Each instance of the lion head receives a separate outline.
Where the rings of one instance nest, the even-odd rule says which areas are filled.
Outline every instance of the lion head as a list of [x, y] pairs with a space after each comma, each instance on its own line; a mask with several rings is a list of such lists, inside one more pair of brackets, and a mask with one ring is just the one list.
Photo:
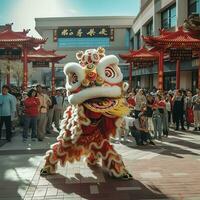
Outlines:
[[125, 83], [123, 83], [123, 76], [120, 69], [118, 65], [119, 61], [116, 56], [112, 55], [105, 56], [105, 51], [102, 47], [97, 49], [89, 49], [84, 52], [80, 50], [76, 55], [77, 60], [78, 58], [79, 63], [71, 62], [65, 65], [64, 70], [66, 77], [66, 88], [68, 92], [68, 99], [71, 104], [75, 105], [83, 103], [87, 100], [104, 97], [109, 98], [118, 98], [122, 95], [123, 91], [128, 90], [128, 85]]

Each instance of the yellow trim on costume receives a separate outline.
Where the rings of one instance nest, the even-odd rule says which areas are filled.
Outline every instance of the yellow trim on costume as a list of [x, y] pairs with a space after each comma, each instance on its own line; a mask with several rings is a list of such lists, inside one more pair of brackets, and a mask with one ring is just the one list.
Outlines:
[[88, 109], [94, 112], [97, 112], [102, 113], [102, 114], [111, 118], [116, 117], [120, 117], [128, 115], [130, 111], [128, 107], [125, 102], [125, 99], [121, 98], [119, 99], [114, 99], [116, 103], [116, 104], [107, 108], [97, 108], [92, 105], [93, 104], [87, 103], [82, 104]]

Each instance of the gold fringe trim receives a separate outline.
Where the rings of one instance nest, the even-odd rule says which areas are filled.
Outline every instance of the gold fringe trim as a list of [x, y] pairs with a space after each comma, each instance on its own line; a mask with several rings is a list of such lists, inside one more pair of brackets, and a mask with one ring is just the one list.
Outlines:
[[97, 109], [97, 108], [92, 106], [92, 104], [86, 103], [83, 104], [86, 108], [94, 112], [97, 112], [102, 113], [102, 114], [111, 118], [114, 117], [122, 117], [128, 115], [130, 111], [125, 100], [126, 99], [121, 98], [119, 99], [115, 99], [115, 100], [117, 103], [115, 105], [108, 108], [104, 108], [100, 109], [102, 108]]

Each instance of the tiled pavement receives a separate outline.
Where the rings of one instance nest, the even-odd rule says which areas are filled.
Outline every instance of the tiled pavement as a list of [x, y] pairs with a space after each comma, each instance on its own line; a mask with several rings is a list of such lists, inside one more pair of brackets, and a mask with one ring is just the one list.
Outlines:
[[200, 200], [200, 132], [195, 133], [189, 132], [185, 133], [179, 132], [177, 133], [172, 133], [170, 137], [161, 142], [157, 141], [156, 147], [148, 146], [137, 148], [133, 142], [125, 144], [114, 144], [116, 149], [122, 156], [127, 167], [132, 174], [134, 179], [130, 181], [123, 181], [111, 178], [99, 167], [89, 168], [84, 161], [68, 164], [63, 168], [59, 166], [56, 175], [44, 177], [40, 177], [39, 172], [43, 164], [43, 152], [47, 149], [49, 145], [55, 141], [54, 137], [46, 138], [44, 142], [27, 142], [25, 145], [17, 133], [12, 142], [6, 144], [0, 148], [0, 200], [19, 200], [23, 199], [30, 200], [48, 199], [55, 200], [53, 199], [81, 200], [85, 199], [92, 200], [130, 200], [141, 199], [145, 200], [156, 199], [161, 199]]

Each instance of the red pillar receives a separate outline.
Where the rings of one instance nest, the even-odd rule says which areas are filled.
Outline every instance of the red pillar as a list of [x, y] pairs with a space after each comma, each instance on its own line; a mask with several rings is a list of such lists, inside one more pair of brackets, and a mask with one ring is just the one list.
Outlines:
[[7, 75], [7, 85], [10, 85], [10, 71]]
[[200, 89], [200, 54], [199, 56], [199, 60], [198, 73], [198, 89]]
[[7, 78], [6, 76], [7, 80], [7, 83], [6, 84], [10, 86], [10, 61], [8, 61], [7, 66]]
[[28, 57], [27, 53], [28, 55], [28, 50], [29, 49], [25, 48], [23, 50], [24, 59], [23, 62], [23, 90], [26, 90], [27, 89], [28, 79], [28, 62], [27, 55]]
[[164, 80], [164, 53], [162, 49], [160, 52], [159, 58], [158, 69], [158, 81], [157, 79], [158, 83], [158, 88], [159, 90], [163, 90]]
[[176, 89], [180, 89], [180, 60], [177, 60], [176, 63]]
[[55, 94], [55, 64], [56, 63], [52, 62], [52, 96], [56, 95]]
[[130, 61], [129, 72], [129, 87], [131, 91], [132, 89], [132, 63]]

